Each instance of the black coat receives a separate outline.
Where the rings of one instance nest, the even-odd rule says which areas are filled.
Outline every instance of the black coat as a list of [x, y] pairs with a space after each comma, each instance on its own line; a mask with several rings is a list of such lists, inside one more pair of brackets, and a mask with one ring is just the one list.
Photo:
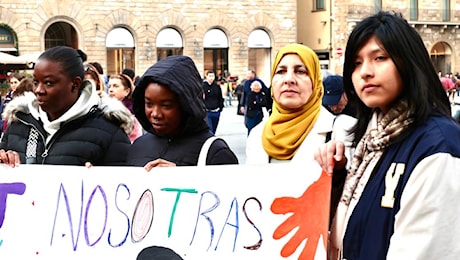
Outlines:
[[[146, 134], [135, 140], [130, 149], [127, 160], [129, 165], [136, 166], [143, 166], [148, 162], [160, 158], [173, 162], [178, 166], [196, 166], [197, 164], [200, 151], [203, 144], [212, 134], [210, 131], [201, 131], [200, 133], [196, 133], [193, 135], [184, 136], [175, 138], [168, 138], [157, 136], [153, 134]], [[211, 146], [209, 150], [206, 162], [207, 165], [238, 164], [238, 160], [234, 153], [232, 152], [225, 141], [221, 139], [217, 139]]]
[[220, 86], [216, 84], [216, 80], [210, 84], [205, 80], [204, 82], [203, 80], [202, 86], [204, 94], [204, 100], [207, 110], [214, 110], [219, 109], [221, 112], [224, 106], [224, 101], [222, 93]]
[[267, 98], [265, 92], [262, 91], [258, 92], [250, 91], [248, 94], [247, 98], [246, 107], [245, 112], [246, 110], [246, 116], [251, 118], [261, 114], [263, 117], [263, 112], [262, 108], [265, 107], [268, 109], [267, 106]]
[[[135, 140], [128, 153], [127, 164], [134, 166], [143, 166], [150, 161], [161, 158], [173, 162], [179, 166], [190, 166], [197, 165], [199, 155], [202, 146], [207, 139], [213, 135], [210, 131], [206, 119], [206, 108], [203, 99], [202, 81], [194, 63], [188, 56], [170, 56], [153, 65], [145, 72], [133, 93], [133, 109], [136, 117], [147, 133]], [[152, 82], [157, 83], [167, 87], [172, 91], [177, 94], [182, 115], [182, 125], [180, 133], [173, 136], [162, 136], [156, 133], [145, 114], [144, 95], [146, 87]], [[211, 146], [208, 154], [206, 163], [207, 165], [230, 164], [238, 164], [238, 160], [225, 141], [221, 140], [216, 140]]]
[[[43, 124], [26, 111], [21, 111], [21, 107], [28, 107], [26, 106], [18, 106], [20, 111], [16, 111], [8, 120], [9, 124], [0, 142], [0, 149], [17, 151], [20, 156], [21, 163], [26, 163], [26, 151], [30, 130], [33, 126], [38, 132], [36, 153], [36, 159], [30, 163], [39, 164], [72, 165], [79, 165], [83, 166], [86, 162], [90, 162], [95, 166], [125, 165], [126, 155], [130, 145], [130, 141], [126, 133], [120, 125], [127, 123], [132, 127], [132, 120], [127, 109], [122, 117], [116, 119], [107, 113], [103, 112], [101, 107], [95, 107], [87, 114], [67, 122], [65, 122], [45, 146], [45, 141], [47, 134], [43, 127]], [[131, 120], [130, 122], [122, 123], [122, 119]], [[120, 109], [124, 106], [118, 101]], [[17, 97], [13, 102], [20, 101]]]

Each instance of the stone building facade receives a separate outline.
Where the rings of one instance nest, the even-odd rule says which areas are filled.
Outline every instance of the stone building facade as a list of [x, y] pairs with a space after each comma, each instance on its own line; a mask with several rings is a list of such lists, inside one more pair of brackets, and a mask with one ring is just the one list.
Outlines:
[[[324, 66], [336, 73], [341, 74], [343, 67], [343, 57], [340, 53], [344, 51], [349, 34], [356, 24], [364, 18], [375, 13], [379, 10], [393, 11], [402, 13], [403, 17], [416, 29], [421, 36], [429, 53], [435, 68], [444, 74], [460, 72], [460, 1], [440, 0], [427, 1], [411, 0], [382, 1], [366, 0], [323, 0], [306, 1], [298, 0], [298, 40], [312, 47], [319, 55]], [[315, 3], [322, 3], [320, 9], [315, 7]], [[304, 26], [308, 23], [312, 26]]]
[[17, 56], [35, 56], [52, 45], [66, 45], [83, 50], [88, 55], [88, 60], [101, 62], [106, 74], [119, 73], [125, 67], [132, 67], [139, 76], [151, 65], [160, 59], [172, 54], [181, 54], [191, 56], [202, 76], [206, 70], [213, 69], [219, 74], [232, 74], [244, 78], [248, 69], [255, 69], [261, 78], [268, 83], [271, 63], [277, 49], [288, 43], [296, 42], [296, 15], [297, 5], [296, 0], [279, 1], [275, 0], [236, 1], [194, 0], [154, 1], [143, 0], [129, 1], [118, 0], [106, 1], [50, 0], [29, 1], [1, 0], [0, 5], [0, 51], [5, 51]]

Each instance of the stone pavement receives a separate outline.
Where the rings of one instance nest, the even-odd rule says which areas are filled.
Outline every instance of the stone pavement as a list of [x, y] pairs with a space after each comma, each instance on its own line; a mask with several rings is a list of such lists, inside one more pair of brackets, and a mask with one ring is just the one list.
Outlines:
[[245, 164], [246, 160], [245, 149], [246, 148], [247, 130], [244, 124], [244, 117], [240, 115], [237, 115], [237, 101], [232, 101], [232, 106], [228, 106], [223, 109], [216, 132], [216, 136], [221, 138], [225, 140], [238, 158], [240, 164]]

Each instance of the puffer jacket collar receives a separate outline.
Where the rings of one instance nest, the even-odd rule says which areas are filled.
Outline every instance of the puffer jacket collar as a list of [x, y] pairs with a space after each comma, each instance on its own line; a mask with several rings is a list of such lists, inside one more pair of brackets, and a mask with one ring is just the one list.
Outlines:
[[[105, 117], [110, 120], [119, 124], [120, 128], [124, 130], [128, 135], [134, 127], [134, 120], [129, 110], [118, 100], [108, 97], [102, 97], [95, 106], [95, 107], [100, 109]], [[8, 124], [18, 120], [18, 112], [31, 115], [38, 121], [40, 117], [38, 103], [35, 96], [31, 93], [27, 93], [23, 96], [18, 96], [8, 103], [2, 115], [6, 119]], [[91, 88], [90, 92], [93, 92], [93, 85], [88, 81], [84, 81], [85, 88]]]

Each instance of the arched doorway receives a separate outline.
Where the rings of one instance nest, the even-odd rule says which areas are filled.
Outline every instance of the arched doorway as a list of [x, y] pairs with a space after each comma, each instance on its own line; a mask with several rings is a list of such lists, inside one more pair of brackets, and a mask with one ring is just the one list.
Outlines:
[[451, 72], [452, 72], [452, 49], [448, 43], [444, 42], [437, 42], [431, 49], [430, 54], [431, 60], [437, 72], [441, 71], [443, 76], [444, 75]]
[[175, 29], [171, 28], [164, 28], [158, 33], [156, 41], [157, 53], [157, 61], [158, 61], [172, 55], [182, 55], [183, 51], [183, 42], [182, 37], [179, 32]]
[[78, 50], [78, 36], [75, 28], [71, 25], [65, 22], [57, 22], [50, 25], [47, 29], [45, 33], [45, 50], [57, 46], [68, 46]]
[[9, 29], [9, 26], [0, 24], [0, 51], [3, 52], [16, 56], [18, 56], [18, 51], [16, 47], [17, 45], [17, 37], [13, 30]]
[[[18, 56], [17, 41], [17, 37], [13, 30], [7, 25], [0, 24], [0, 51], [9, 55]], [[1, 64], [0, 65], [0, 96], [4, 96], [8, 89], [9, 85], [7, 82], [7, 74], [10, 69], [14, 69], [16, 68]]]
[[263, 80], [268, 87], [270, 81], [271, 59], [271, 42], [270, 37], [266, 31], [262, 29], [256, 29], [251, 32], [248, 38], [248, 65], [249, 69], [254, 69], [256, 72], [258, 77]]
[[225, 33], [219, 29], [215, 28], [210, 30], [205, 34], [203, 42], [204, 52], [204, 71], [203, 76], [207, 70], [213, 70], [215, 73], [217, 78], [224, 76], [224, 73], [228, 73], [228, 39]]
[[106, 38], [107, 69], [108, 75], [120, 73], [123, 69], [128, 68], [135, 70], [135, 48], [133, 35], [126, 28], [120, 27], [116, 27], [109, 32]]

